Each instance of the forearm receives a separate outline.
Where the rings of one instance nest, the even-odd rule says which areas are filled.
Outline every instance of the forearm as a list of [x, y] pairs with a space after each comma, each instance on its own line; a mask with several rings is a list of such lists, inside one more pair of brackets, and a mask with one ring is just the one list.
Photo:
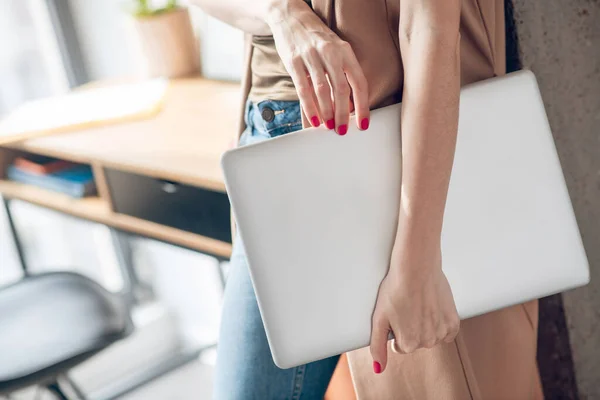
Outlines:
[[386, 367], [389, 330], [393, 331], [395, 340], [391, 348], [407, 355], [419, 348], [429, 348], [442, 342], [451, 343], [459, 331], [459, 319], [451, 288], [442, 269], [441, 230], [457, 135], [460, 81], [459, 64], [459, 38], [460, 0], [399, 0], [400, 7], [399, 41], [404, 70], [404, 85], [402, 105], [402, 174], [401, 197], [398, 228], [390, 260], [390, 268], [379, 288], [378, 297], [372, 320], [371, 351], [374, 362], [374, 372], [378, 373]]
[[402, 235], [403, 239], [410, 240], [409, 247], [428, 245], [437, 246], [440, 238], [444, 211], [454, 155], [457, 134], [460, 84], [459, 41], [458, 22], [435, 30], [426, 24], [412, 26], [410, 32], [400, 39], [401, 49], [405, 72], [402, 115], [402, 184], [399, 232], [410, 233]]
[[245, 0], [191, 0], [191, 3], [200, 7], [208, 14], [228, 24], [251, 34], [258, 35], [270, 35], [271, 33], [268, 23], [269, 14], [274, 7], [279, 3], [284, 3], [280, 0], [255, 0], [251, 1]]

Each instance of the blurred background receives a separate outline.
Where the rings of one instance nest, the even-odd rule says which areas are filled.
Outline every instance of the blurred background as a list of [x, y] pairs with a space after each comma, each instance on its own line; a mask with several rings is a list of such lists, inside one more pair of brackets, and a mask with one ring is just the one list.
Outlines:
[[[151, 384], [116, 397], [130, 399], [209, 399], [223, 285], [222, 274], [227, 262], [198, 252], [136, 235], [116, 232], [104, 225], [11, 198], [9, 210], [29, 274], [61, 270], [74, 271], [91, 278], [111, 292], [118, 293], [124, 286], [122, 255], [126, 249], [127, 265], [135, 275], [135, 303], [132, 312], [136, 328], [133, 334], [73, 370], [71, 377], [90, 398], [109, 398], [132, 385], [156, 378], [158, 386]], [[150, 74], [140, 38], [137, 3], [120, 0], [0, 0], [0, 118], [28, 101], [62, 94], [87, 82], [137, 79]], [[204, 77], [238, 82], [242, 72], [243, 50], [243, 34], [205, 15], [195, 6], [189, 10]], [[0, 288], [23, 279], [23, 272], [5, 209], [0, 206]], [[33, 388], [11, 395], [15, 399], [54, 398]], [[150, 10], [165, 7], [167, 2], [149, 3]], [[175, 369], [174, 376], [161, 374]], [[188, 4], [183, 1], [178, 4], [184, 8]]]
[[[148, 400], [210, 398], [220, 308], [227, 259], [111, 227], [20, 199], [9, 199], [0, 210], [0, 302], [3, 288], [23, 279], [25, 273], [33, 275], [50, 271], [73, 271], [92, 279], [109, 293], [125, 293], [131, 301], [129, 310], [135, 326], [133, 333], [72, 369], [69, 375], [90, 399], [113, 398]], [[538, 360], [547, 399], [600, 399], [600, 145], [600, 3], [596, 0], [516, 0], [507, 6], [512, 23], [509, 44], [509, 68], [527, 67], [533, 70], [538, 78], [590, 263], [592, 280], [589, 286], [541, 301]], [[0, 119], [29, 101], [62, 94], [90, 82], [109, 82], [136, 79], [143, 76], [176, 75], [199, 69], [205, 79], [239, 82], [243, 67], [243, 34], [191, 7], [188, 11], [193, 40], [188, 39], [184, 27], [171, 33], [179, 45], [172, 56], [147, 47], [152, 37], [162, 31], [142, 26], [156, 9], [172, 12], [168, 1], [150, 3], [148, 10], [122, 0], [0, 0]], [[13, 393], [13, 399], [49, 399], [53, 397], [32, 387]], [[164, 57], [180, 60], [178, 64], [165, 66], [156, 60]], [[180, 59], [176, 51], [194, 54], [193, 59]], [[187, 8], [186, 0], [177, 4]]]

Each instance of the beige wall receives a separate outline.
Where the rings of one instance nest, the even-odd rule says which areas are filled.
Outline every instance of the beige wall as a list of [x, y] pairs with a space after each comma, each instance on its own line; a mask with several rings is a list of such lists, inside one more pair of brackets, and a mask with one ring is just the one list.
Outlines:
[[600, 393], [600, 0], [514, 0], [516, 24], [521, 47], [523, 65], [536, 73], [539, 81], [562, 164], [590, 263], [592, 282], [586, 287], [565, 293], [563, 297], [580, 395], [581, 399], [600, 399]]

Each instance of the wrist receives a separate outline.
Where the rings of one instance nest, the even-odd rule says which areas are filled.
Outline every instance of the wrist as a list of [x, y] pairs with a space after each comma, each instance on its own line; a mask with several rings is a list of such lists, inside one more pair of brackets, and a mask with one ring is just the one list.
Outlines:
[[418, 243], [440, 244], [441, 239], [441, 233], [443, 216], [436, 216], [432, 213], [421, 214], [415, 213], [405, 213], [401, 207], [398, 221], [397, 236], [407, 242], [406, 245], [412, 245]]
[[431, 221], [427, 221], [426, 219], [418, 220], [410, 216], [401, 216], [399, 220], [393, 251], [392, 260], [390, 267], [396, 274], [423, 277], [429, 276], [436, 268], [441, 268], [441, 228]]
[[290, 14], [297, 14], [303, 7], [309, 9], [305, 0], [265, 0], [263, 14], [265, 23], [272, 28], [280, 24], [288, 18], [289, 18]]
[[285, 3], [286, 0], [267, 0], [262, 4], [264, 4], [263, 11], [263, 18], [266, 24], [270, 27], [272, 26], [282, 19], [283, 9], [282, 3]]
[[433, 236], [429, 236], [425, 239], [421, 239], [411, 232], [405, 232], [399, 231], [394, 244], [392, 255], [390, 262], [390, 275], [401, 281], [408, 281], [414, 283], [428, 279], [432, 274], [441, 270], [441, 247], [440, 240]]
[[263, 14], [265, 22], [271, 27], [282, 22], [285, 18], [286, 11], [289, 7], [289, 3], [296, 1], [294, 0], [265, 0]]

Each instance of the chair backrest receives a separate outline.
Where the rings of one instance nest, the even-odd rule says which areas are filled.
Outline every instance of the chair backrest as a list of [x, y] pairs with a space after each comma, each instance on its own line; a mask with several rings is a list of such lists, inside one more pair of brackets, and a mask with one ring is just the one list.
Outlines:
[[68, 272], [53, 272], [27, 277], [18, 282], [0, 289], [0, 374], [0, 392], [14, 390], [63, 373], [131, 332], [132, 326], [128, 306], [123, 299], [107, 291], [95, 282], [79, 274]]

